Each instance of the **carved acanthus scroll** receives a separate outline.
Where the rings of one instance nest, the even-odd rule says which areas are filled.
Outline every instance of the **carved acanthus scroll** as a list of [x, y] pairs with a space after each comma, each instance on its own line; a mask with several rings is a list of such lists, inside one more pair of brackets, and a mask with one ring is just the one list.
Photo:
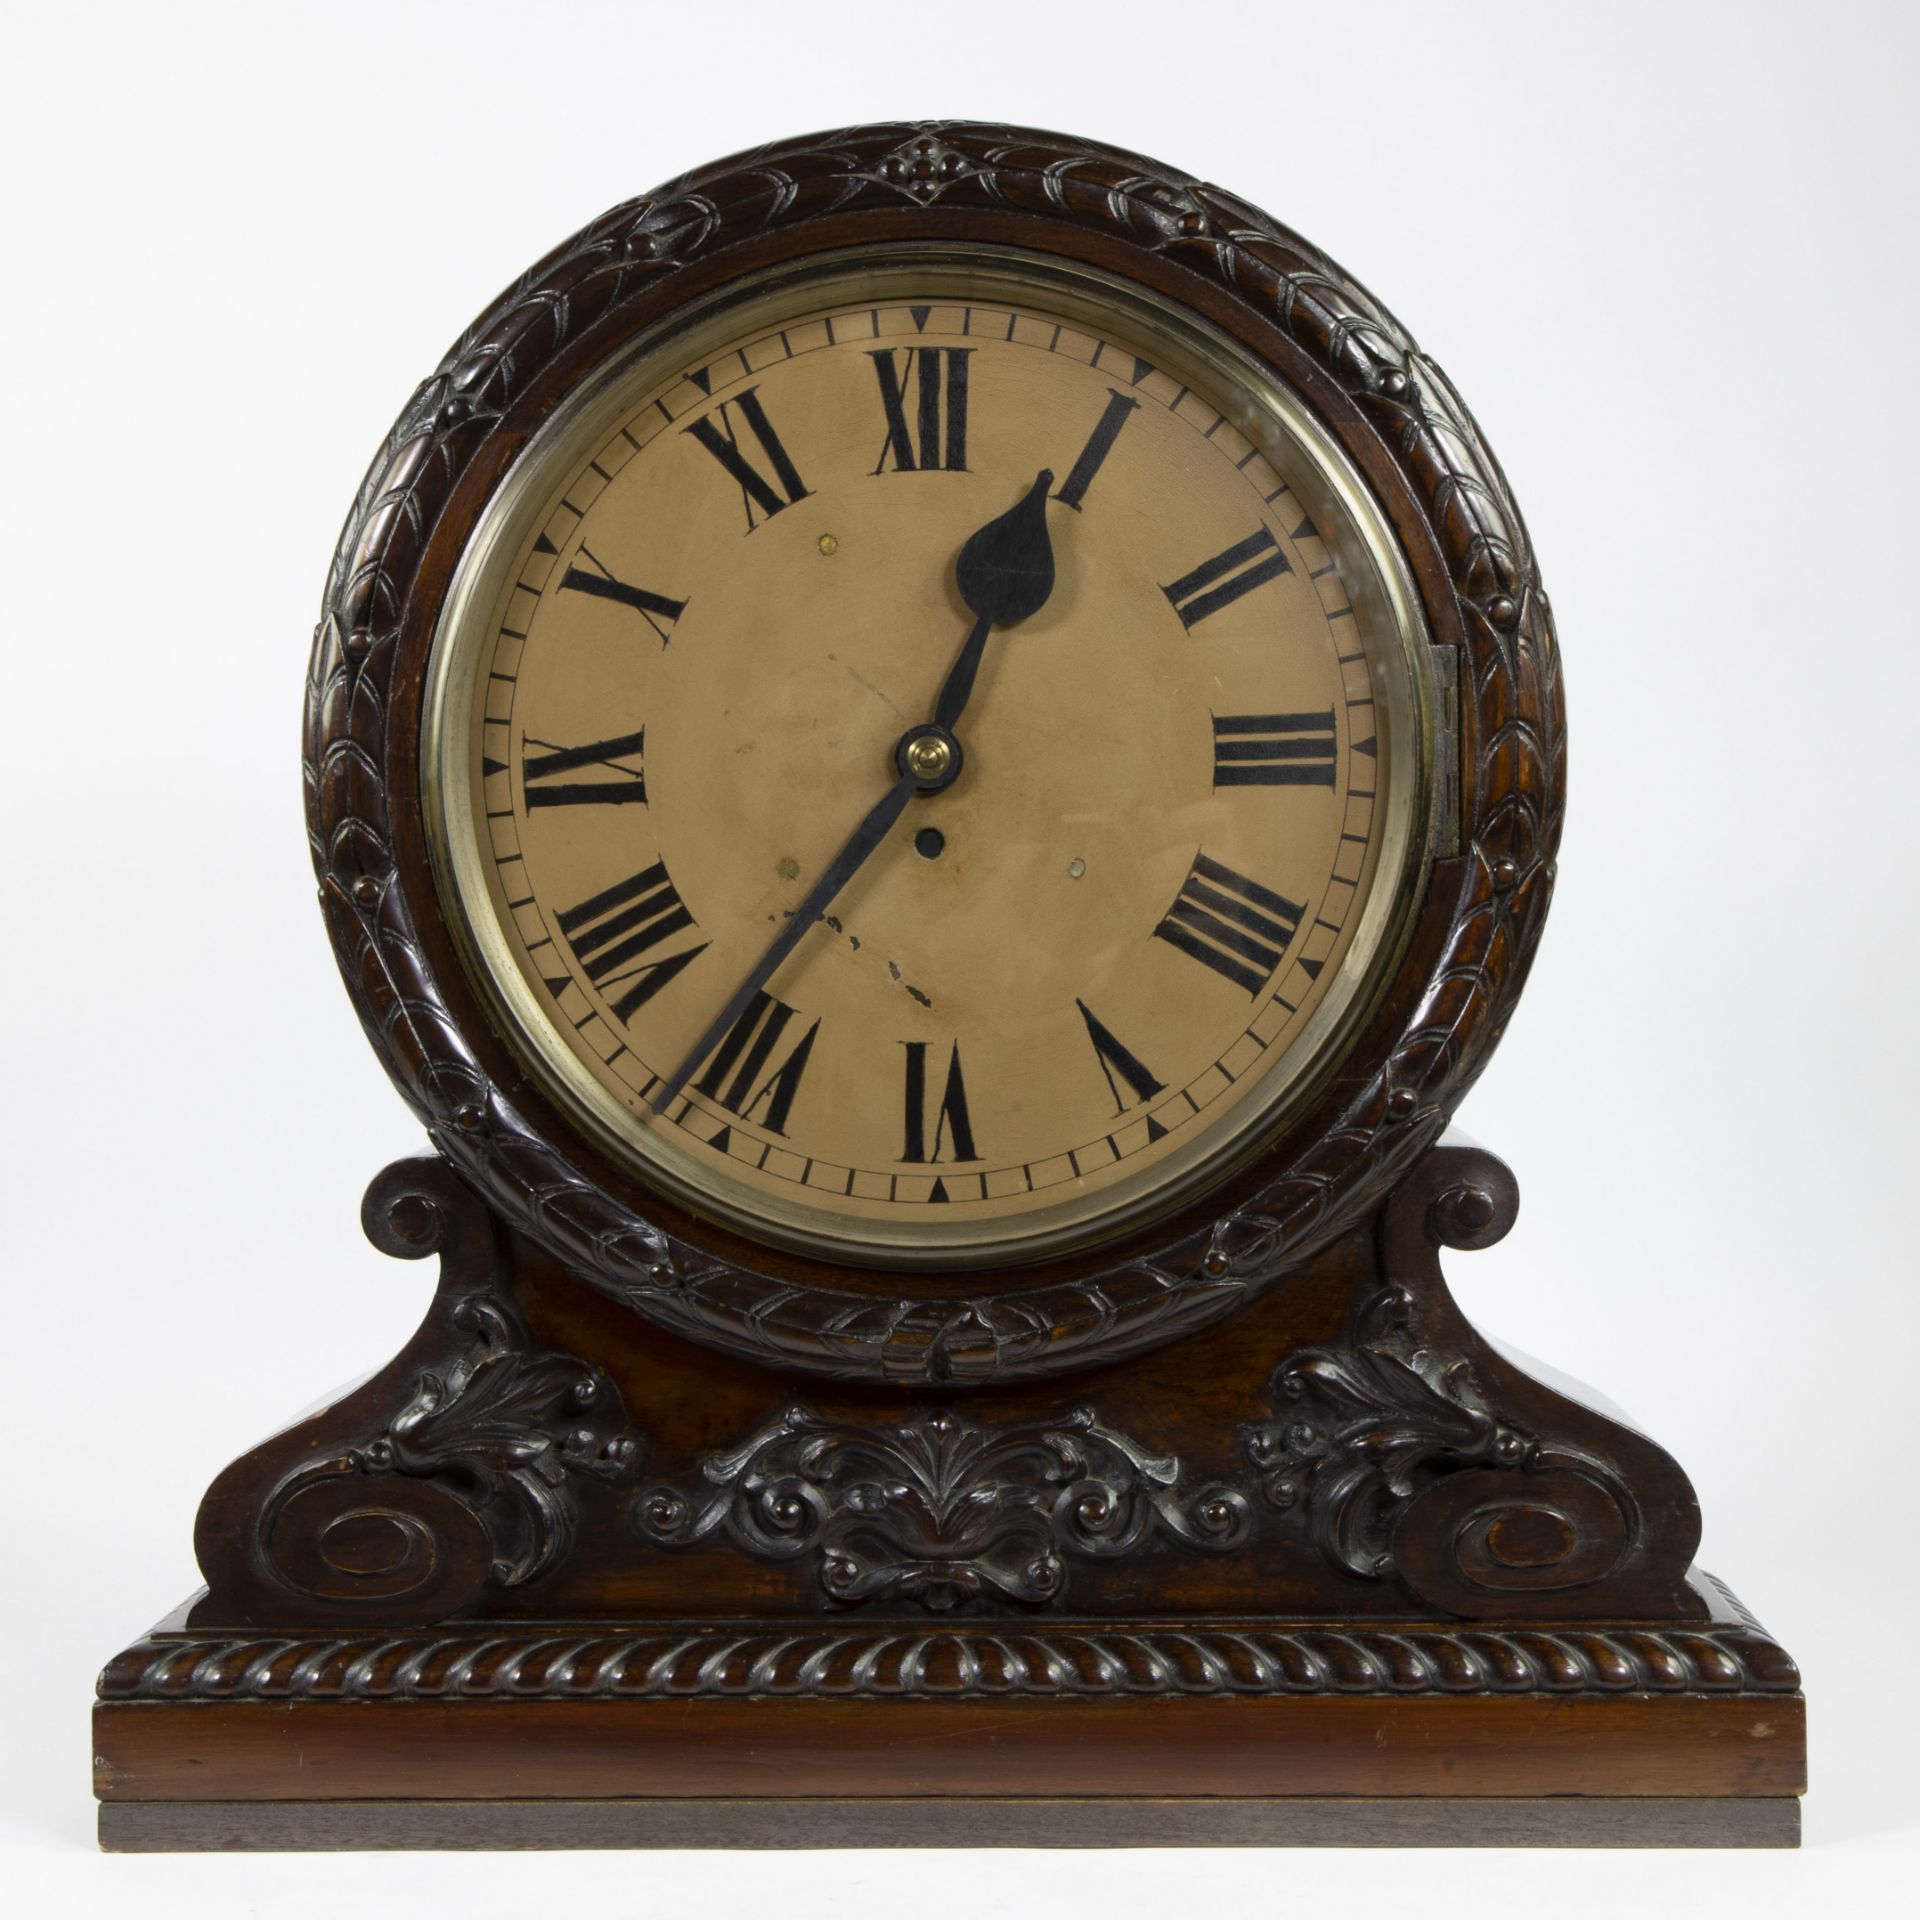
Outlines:
[[991, 1596], [1040, 1607], [1065, 1592], [1069, 1557], [1112, 1558], [1135, 1553], [1161, 1534], [1208, 1552], [1230, 1549], [1246, 1538], [1250, 1509], [1245, 1494], [1228, 1487], [1184, 1488], [1179, 1460], [1157, 1455], [1082, 1408], [1051, 1422], [991, 1425], [935, 1410], [895, 1426], [834, 1421], [796, 1405], [742, 1444], [706, 1462], [702, 1473], [712, 1492], [692, 1498], [666, 1485], [641, 1494], [635, 1504], [635, 1523], [647, 1540], [683, 1546], [718, 1534], [754, 1558], [813, 1560], [822, 1593], [837, 1603], [908, 1597], [935, 1611]]
[[[1505, 1235], [1517, 1211], [1518, 1193], [1504, 1165], [1476, 1148], [1449, 1144], [1428, 1157], [1389, 1202], [1381, 1217], [1381, 1282], [1359, 1297], [1343, 1340], [1288, 1356], [1271, 1377], [1275, 1416], [1244, 1431], [1267, 1507], [1303, 1518], [1310, 1542], [1329, 1564], [1361, 1580], [1396, 1580], [1420, 1600], [1465, 1616], [1607, 1607], [1607, 1586], [1619, 1575], [1682, 1582], [1693, 1540], [1683, 1529], [1653, 1541], [1620, 1458], [1622, 1444], [1647, 1456], [1646, 1471], [1678, 1483], [1668, 1494], [1683, 1528], [1692, 1494], [1664, 1454], [1521, 1373], [1480, 1342], [1454, 1308], [1439, 1268], [1439, 1246], [1485, 1247]], [[1634, 1564], [1658, 1556], [1662, 1569]]]
[[386, 1169], [369, 1190], [362, 1221], [377, 1246], [402, 1258], [442, 1257], [441, 1288], [417, 1336], [387, 1371], [339, 1402], [302, 1420], [222, 1475], [204, 1502], [196, 1544], [213, 1593], [202, 1613], [255, 1620], [373, 1617], [404, 1623], [442, 1620], [489, 1586], [520, 1587], [558, 1568], [574, 1546], [585, 1488], [618, 1480], [638, 1457], [640, 1441], [627, 1425], [618, 1393], [597, 1367], [533, 1341], [514, 1305], [495, 1223], [477, 1197], [440, 1161], [414, 1160]]

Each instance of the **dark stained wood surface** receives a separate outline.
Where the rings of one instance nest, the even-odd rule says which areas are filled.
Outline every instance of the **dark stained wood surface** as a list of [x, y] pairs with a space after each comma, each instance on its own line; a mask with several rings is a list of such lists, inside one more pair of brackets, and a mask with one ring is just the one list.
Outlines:
[[1803, 1708], [1798, 1700], [1687, 1696], [1614, 1699], [1369, 1698], [923, 1702], [712, 1700], [353, 1702], [290, 1705], [98, 1706], [95, 1736], [102, 1799], [182, 1800], [854, 1796], [1454, 1795], [1783, 1796], [1804, 1790]]
[[1040, 1624], [1049, 1613], [1109, 1619], [1707, 1622], [1710, 1602], [1685, 1579], [1700, 1526], [1693, 1491], [1676, 1464], [1649, 1440], [1527, 1377], [1476, 1336], [1447, 1294], [1438, 1245], [1484, 1245], [1511, 1221], [1518, 1197], [1508, 1170], [1481, 1149], [1446, 1145], [1425, 1155], [1378, 1213], [1237, 1320], [1063, 1386], [1046, 1378], [944, 1401], [925, 1391], [790, 1380], [639, 1324], [524, 1238], [503, 1232], [466, 1184], [438, 1161], [401, 1162], [368, 1193], [368, 1231], [391, 1253], [441, 1256], [441, 1284], [416, 1338], [381, 1374], [230, 1466], [206, 1495], [195, 1543], [212, 1591], [193, 1609], [195, 1629], [403, 1627], [447, 1619], [607, 1623], [834, 1620], [850, 1599], [915, 1619]]

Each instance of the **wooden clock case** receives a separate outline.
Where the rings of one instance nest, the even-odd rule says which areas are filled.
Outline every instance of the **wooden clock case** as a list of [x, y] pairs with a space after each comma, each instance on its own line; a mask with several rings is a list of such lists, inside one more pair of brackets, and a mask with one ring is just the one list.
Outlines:
[[[102, 1841], [111, 1847], [1313, 1843], [1793, 1844], [1804, 1777], [1803, 1704], [1795, 1666], [1720, 1584], [1691, 1570], [1699, 1513], [1686, 1475], [1652, 1441], [1509, 1361], [1465, 1323], [1445, 1288], [1439, 1252], [1497, 1240], [1518, 1206], [1507, 1168], [1445, 1130], [1512, 1013], [1548, 906], [1564, 798], [1564, 720], [1553, 630], [1526, 533], [1497, 466], [1447, 380], [1372, 297], [1298, 237], [1233, 197], [1136, 156], [1019, 129], [947, 124], [861, 128], [739, 155], [615, 209], [540, 263], [477, 320], [394, 426], [353, 506], [328, 584], [308, 685], [305, 762], [313, 854], [330, 935], [370, 1040], [438, 1151], [378, 1175], [362, 1214], [373, 1244], [399, 1258], [439, 1257], [440, 1283], [415, 1338], [376, 1376], [236, 1461], [207, 1492], [195, 1536], [207, 1589], [106, 1667], [94, 1724]], [[698, 298], [765, 269], [859, 246], [922, 240], [1027, 250], [1120, 276], [1186, 307], [1279, 371], [1360, 468], [1403, 545], [1435, 644], [1454, 664], [1457, 831], [1430, 867], [1398, 970], [1334, 1073], [1254, 1162], [1179, 1215], [1100, 1248], [965, 1290], [950, 1276], [848, 1272], [737, 1241], [646, 1193], [545, 1100], [464, 976], [434, 885], [420, 807], [420, 720], [428, 647], [462, 547], [517, 451], [582, 375]]]

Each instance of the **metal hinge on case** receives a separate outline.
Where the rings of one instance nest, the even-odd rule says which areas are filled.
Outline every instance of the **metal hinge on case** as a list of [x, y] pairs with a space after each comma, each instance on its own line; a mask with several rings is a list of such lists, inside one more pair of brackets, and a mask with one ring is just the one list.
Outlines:
[[1434, 693], [1432, 737], [1432, 778], [1429, 791], [1436, 797], [1428, 833], [1431, 857], [1438, 859], [1452, 858], [1460, 852], [1463, 797], [1460, 786], [1460, 717], [1459, 654], [1456, 648], [1429, 644], [1427, 651]]

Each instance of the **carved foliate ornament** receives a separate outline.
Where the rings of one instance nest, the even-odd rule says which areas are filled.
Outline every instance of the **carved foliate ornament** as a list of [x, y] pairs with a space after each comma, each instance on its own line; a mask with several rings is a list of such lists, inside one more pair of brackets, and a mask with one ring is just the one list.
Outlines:
[[1230, 1550], [1248, 1531], [1248, 1501], [1235, 1488], [1185, 1488], [1179, 1460], [1153, 1455], [1082, 1407], [1050, 1422], [983, 1425], [946, 1410], [925, 1413], [894, 1429], [827, 1420], [798, 1405], [740, 1447], [706, 1462], [702, 1476], [711, 1491], [692, 1496], [671, 1487], [653, 1488], [635, 1502], [635, 1523], [646, 1538], [667, 1545], [689, 1544], [719, 1532], [750, 1556], [812, 1561], [824, 1596], [844, 1604], [899, 1597], [940, 1612], [986, 1596], [1041, 1606], [1062, 1598], [1070, 1560], [1124, 1558], [1162, 1533], [1202, 1550]]

